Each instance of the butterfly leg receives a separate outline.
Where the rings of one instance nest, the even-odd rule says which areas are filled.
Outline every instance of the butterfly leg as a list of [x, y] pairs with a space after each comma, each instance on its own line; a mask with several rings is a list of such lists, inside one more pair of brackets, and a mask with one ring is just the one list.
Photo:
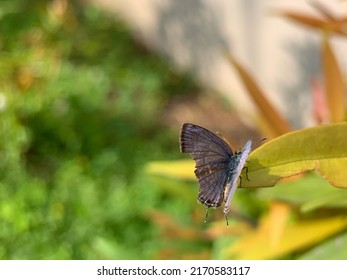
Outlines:
[[242, 188], [242, 176], [239, 176], [239, 188]]
[[205, 217], [205, 221], [204, 221], [206, 224], [208, 217], [208, 213], [209, 207], [207, 207], [206, 210]]
[[248, 175], [248, 167], [243, 167], [242, 171], [244, 168], [246, 171], [246, 177], [248, 181], [250, 181]]
[[227, 214], [224, 215], [226, 220], [226, 225], [229, 226]]

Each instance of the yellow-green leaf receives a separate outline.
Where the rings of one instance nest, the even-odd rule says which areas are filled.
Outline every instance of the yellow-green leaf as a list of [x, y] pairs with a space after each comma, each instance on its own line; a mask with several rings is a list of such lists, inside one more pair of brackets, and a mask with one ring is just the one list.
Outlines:
[[311, 211], [321, 207], [340, 208], [347, 208], [347, 192], [345, 189], [337, 188], [332, 188], [330, 184], [315, 172], [311, 172], [305, 176], [301, 176], [300, 180], [289, 180], [280, 183], [274, 188], [263, 188], [257, 192], [257, 196], [266, 200], [276, 200], [283, 201], [300, 206], [300, 210], [303, 212]]
[[334, 186], [347, 188], [347, 174], [346, 170], [347, 164], [347, 123], [339, 123], [339, 124], [320, 126], [309, 128], [288, 133], [266, 143], [251, 153], [247, 163], [249, 180], [242, 180], [242, 187], [261, 187], [272, 186], [280, 179], [310, 170], [316, 170], [327, 180]]

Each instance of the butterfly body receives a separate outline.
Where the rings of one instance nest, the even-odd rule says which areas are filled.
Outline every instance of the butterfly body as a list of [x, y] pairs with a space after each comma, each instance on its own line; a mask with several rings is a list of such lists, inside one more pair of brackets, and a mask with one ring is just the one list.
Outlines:
[[182, 127], [180, 139], [180, 147], [182, 152], [189, 153], [196, 162], [195, 173], [200, 185], [198, 196], [198, 201], [209, 208], [218, 208], [224, 201], [224, 214], [226, 215], [229, 210], [229, 206], [232, 198], [237, 187], [237, 182], [246, 161], [251, 150], [252, 140], [248, 141], [241, 151], [234, 153], [231, 148], [228, 142], [210, 131], [200, 126], [192, 124], [186, 123]]

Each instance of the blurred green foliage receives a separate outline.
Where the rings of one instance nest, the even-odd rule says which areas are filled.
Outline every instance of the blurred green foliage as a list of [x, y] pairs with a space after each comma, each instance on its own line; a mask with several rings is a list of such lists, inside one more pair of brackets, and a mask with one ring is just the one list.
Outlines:
[[149, 175], [146, 169], [151, 162], [178, 159], [178, 137], [161, 122], [170, 99], [200, 90], [190, 78], [177, 75], [167, 63], [147, 51], [146, 47], [130, 37], [128, 29], [115, 17], [78, 1], [53, 0], [49, 1], [1, 1], [0, 11], [0, 259], [182, 259], [259, 258], [264, 257], [265, 248], [274, 250], [265, 254], [267, 258], [309, 259], [314, 258], [344, 259], [347, 255], [346, 245], [345, 198], [341, 190], [334, 189], [323, 179], [314, 175], [278, 184], [277, 188], [256, 190], [239, 189], [231, 206], [228, 229], [221, 211], [209, 211], [209, 223], [204, 223], [204, 207], [196, 203], [197, 181], [190, 182], [171, 177]]
[[165, 105], [170, 97], [197, 89], [194, 83], [188, 78], [177, 76], [165, 62], [147, 52], [146, 48], [132, 40], [126, 27], [114, 18], [90, 6], [68, 1], [32, 1], [17, 0], [1, 2], [0, 7], [0, 234], [0, 259], [138, 259], [155, 258], [159, 244], [156, 239], [158, 228], [148, 219], [148, 211], [157, 207], [178, 209], [177, 205], [169, 206], [170, 199], [153, 186], [143, 170], [144, 163], [150, 160], [177, 157], [177, 137], [160, 123], [160, 116], [165, 113]]

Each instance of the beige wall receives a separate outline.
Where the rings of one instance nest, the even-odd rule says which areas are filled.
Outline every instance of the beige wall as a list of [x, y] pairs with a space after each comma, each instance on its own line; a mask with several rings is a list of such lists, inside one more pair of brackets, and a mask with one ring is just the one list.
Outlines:
[[[168, 0], [91, 0], [119, 14], [133, 27], [135, 34], [145, 40], [149, 46], [168, 58], [179, 68], [192, 70], [198, 78], [208, 87], [215, 89], [237, 104], [237, 109], [245, 115], [251, 114], [254, 108], [238, 78], [221, 53], [222, 47], [227, 47], [248, 69], [267, 92], [271, 100], [277, 107], [297, 128], [312, 124], [310, 82], [314, 79], [320, 80], [319, 63], [319, 37], [316, 32], [302, 27], [294, 23], [277, 16], [271, 15], [271, 11], [277, 8], [287, 8], [313, 14], [317, 14], [315, 10], [303, 0], [286, 0], [282, 1], [270, 0]], [[347, 12], [347, 1], [329, 0], [319, 0], [338, 14]], [[347, 39], [336, 39], [334, 43], [339, 61], [343, 61]]]

